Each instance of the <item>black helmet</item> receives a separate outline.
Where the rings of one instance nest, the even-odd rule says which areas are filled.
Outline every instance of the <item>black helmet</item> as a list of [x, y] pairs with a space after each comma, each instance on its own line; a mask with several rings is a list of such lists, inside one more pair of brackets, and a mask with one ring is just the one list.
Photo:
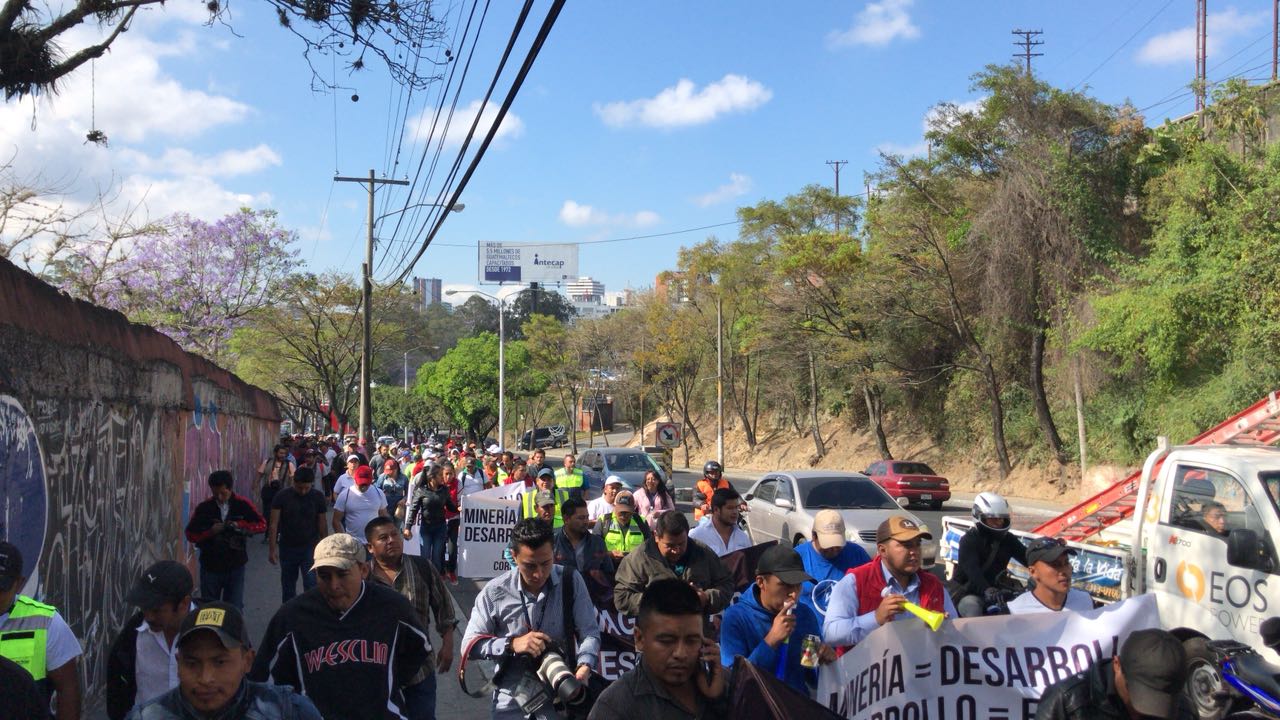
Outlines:
[[703, 471], [704, 476], [708, 476], [712, 473], [722, 473], [723, 469], [719, 462], [713, 461], [708, 461], [704, 464]]

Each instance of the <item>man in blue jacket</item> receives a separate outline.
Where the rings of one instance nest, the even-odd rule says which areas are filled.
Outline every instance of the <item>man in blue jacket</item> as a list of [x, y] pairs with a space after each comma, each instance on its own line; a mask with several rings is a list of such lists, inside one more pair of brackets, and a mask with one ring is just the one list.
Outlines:
[[801, 588], [798, 599], [800, 603], [815, 611], [820, 625], [825, 615], [829, 596], [836, 583], [851, 569], [871, 561], [868, 553], [857, 543], [846, 540], [846, 526], [839, 510], [825, 509], [818, 512], [815, 517], [811, 542], [796, 546], [805, 570], [810, 577]]
[[[766, 550], [758, 560], [756, 582], [741, 595], [739, 602], [724, 612], [720, 635], [722, 665], [731, 666], [736, 656], [742, 656], [765, 672], [774, 675], [793, 688], [806, 695], [810, 694], [810, 685], [816, 685], [817, 677], [816, 668], [806, 668], [801, 663], [804, 641], [809, 636], [821, 637], [821, 623], [812, 609], [797, 602], [797, 597], [802, 583], [812, 580], [805, 571], [799, 554], [791, 548], [779, 545]], [[835, 660], [835, 652], [818, 641], [818, 659], [824, 664]]]

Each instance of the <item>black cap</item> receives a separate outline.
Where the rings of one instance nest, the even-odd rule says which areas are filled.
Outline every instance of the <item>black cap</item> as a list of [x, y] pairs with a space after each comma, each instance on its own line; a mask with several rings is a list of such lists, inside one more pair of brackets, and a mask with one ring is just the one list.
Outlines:
[[210, 602], [191, 612], [183, 620], [177, 640], [179, 646], [187, 638], [198, 632], [213, 632], [227, 649], [250, 648], [251, 646], [242, 614], [235, 606], [224, 602]]
[[1058, 538], [1038, 537], [1029, 544], [1026, 552], [1028, 568], [1037, 562], [1053, 563], [1065, 554], [1076, 554], [1075, 550], [1067, 546], [1065, 540]]
[[7, 591], [11, 589], [19, 578], [23, 576], [23, 559], [20, 550], [14, 545], [8, 542], [0, 541], [0, 591]]
[[1143, 715], [1155, 717], [1172, 717], [1176, 699], [1182, 690], [1186, 679], [1185, 654], [1182, 644], [1172, 633], [1159, 629], [1147, 629], [1134, 632], [1126, 639], [1120, 650], [1119, 660], [1133, 708]]
[[776, 545], [766, 550], [760, 557], [756, 566], [756, 575], [773, 575], [786, 584], [796, 585], [813, 580], [805, 570], [801, 557], [793, 548], [781, 545]]
[[144, 610], [155, 608], [165, 603], [180, 600], [191, 594], [194, 584], [189, 570], [182, 564], [172, 560], [161, 560], [152, 565], [138, 577], [127, 595], [126, 600]]

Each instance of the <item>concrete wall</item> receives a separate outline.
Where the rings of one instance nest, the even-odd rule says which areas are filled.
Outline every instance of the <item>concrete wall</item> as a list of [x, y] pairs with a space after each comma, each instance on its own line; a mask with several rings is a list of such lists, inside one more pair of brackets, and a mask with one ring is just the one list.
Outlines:
[[89, 704], [101, 699], [108, 643], [134, 609], [123, 600], [133, 578], [156, 559], [175, 558], [194, 566], [193, 550], [181, 535], [191, 507], [209, 496], [206, 479], [213, 469], [231, 469], [239, 492], [256, 499], [254, 469], [278, 437], [279, 415], [274, 398], [202, 358], [184, 352], [164, 334], [130, 322], [119, 313], [72, 299], [0, 258], [0, 535], [23, 550], [28, 580], [23, 591], [58, 607], [85, 647], [82, 669]]

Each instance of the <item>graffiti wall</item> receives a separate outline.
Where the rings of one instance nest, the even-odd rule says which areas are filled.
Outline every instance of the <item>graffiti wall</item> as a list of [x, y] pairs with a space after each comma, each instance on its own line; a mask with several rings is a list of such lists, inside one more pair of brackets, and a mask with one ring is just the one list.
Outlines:
[[120, 314], [69, 298], [0, 259], [0, 537], [20, 547], [28, 578], [22, 591], [58, 607], [84, 645], [82, 672], [90, 705], [101, 698], [108, 642], [135, 610], [123, 600], [133, 578], [157, 559], [172, 558], [194, 564], [182, 534], [190, 508], [209, 495], [205, 479], [215, 468], [232, 470], [240, 493], [256, 498], [254, 469], [278, 436], [279, 418], [273, 398], [213, 364], [186, 353], [163, 334], [129, 322]]

